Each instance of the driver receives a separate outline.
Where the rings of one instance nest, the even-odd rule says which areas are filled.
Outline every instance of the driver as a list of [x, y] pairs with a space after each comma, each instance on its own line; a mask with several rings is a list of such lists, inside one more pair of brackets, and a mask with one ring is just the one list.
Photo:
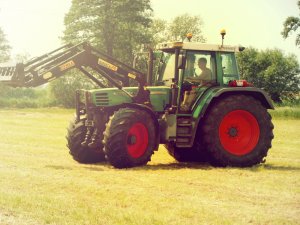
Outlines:
[[[200, 84], [200, 86], [209, 86], [211, 83], [212, 77], [212, 73], [210, 69], [206, 67], [207, 63], [207, 59], [203, 57], [200, 57], [198, 61], [198, 65], [201, 70], [201, 74], [199, 75], [194, 76], [196, 77], [187, 77], [185, 80], [189, 82], [196, 83]], [[188, 111], [196, 98], [197, 94], [197, 91], [193, 89], [189, 90], [185, 90], [184, 92], [183, 101], [180, 108], [183, 111]]]
[[187, 77], [186, 80], [190, 82], [199, 83], [202, 85], [204, 85], [210, 81], [211, 81], [212, 75], [212, 73], [210, 69], [206, 67], [207, 63], [207, 59], [203, 57], [202, 57], [198, 59], [198, 65], [201, 71], [200, 75], [196, 75], [195, 77]]

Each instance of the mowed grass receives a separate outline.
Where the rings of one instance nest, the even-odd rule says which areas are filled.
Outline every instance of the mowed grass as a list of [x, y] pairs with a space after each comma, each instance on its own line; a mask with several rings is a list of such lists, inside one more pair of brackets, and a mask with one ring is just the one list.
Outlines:
[[106, 225], [115, 224], [119, 225], [202, 224], [300, 224], [300, 141], [299, 136], [300, 120], [274, 119], [275, 138], [265, 164], [249, 168], [215, 168], [208, 165], [189, 163], [178, 163], [168, 155], [163, 147], [157, 151], [148, 165], [136, 168], [119, 170], [105, 163], [90, 165], [79, 164], [72, 159], [67, 150], [65, 136], [68, 123], [73, 114], [73, 110], [51, 109], [24, 110], [0, 110], [0, 225], [11, 224], [15, 225], [24, 224], [34, 225], [53, 224], [94, 224]]

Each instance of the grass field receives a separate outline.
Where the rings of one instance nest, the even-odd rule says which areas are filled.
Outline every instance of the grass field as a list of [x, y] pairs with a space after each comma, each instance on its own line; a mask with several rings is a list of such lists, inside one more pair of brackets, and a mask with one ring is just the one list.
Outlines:
[[166, 152], [162, 147], [154, 155], [151, 162], [147, 166], [130, 169], [118, 170], [105, 163], [92, 165], [84, 165], [76, 163], [67, 152], [65, 137], [66, 128], [74, 110], [50, 109], [26, 110], [1, 110], [0, 112], [0, 225], [6, 225], [81, 224], [106, 225], [115, 224], [120, 225], [201, 224], [300, 224], [300, 140], [299, 136], [300, 120], [295, 120], [280, 118], [274, 120], [275, 128], [275, 137], [272, 148], [269, 153], [266, 163], [252, 168], [216, 168], [206, 165], [176, 163]]

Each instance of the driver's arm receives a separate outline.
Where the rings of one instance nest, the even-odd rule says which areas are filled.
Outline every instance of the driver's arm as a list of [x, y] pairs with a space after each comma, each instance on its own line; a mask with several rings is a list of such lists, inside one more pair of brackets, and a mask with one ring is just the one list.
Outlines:
[[200, 77], [187, 77], [185, 80], [189, 82], [191, 82], [200, 83], [201, 81]]

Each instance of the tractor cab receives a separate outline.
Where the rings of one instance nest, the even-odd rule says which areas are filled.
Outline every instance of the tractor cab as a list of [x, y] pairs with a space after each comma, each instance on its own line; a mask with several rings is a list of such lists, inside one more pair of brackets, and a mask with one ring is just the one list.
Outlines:
[[171, 42], [158, 45], [157, 49], [162, 51], [158, 73], [156, 77], [156, 85], [164, 85], [178, 90], [173, 90], [177, 96], [173, 104], [180, 107], [178, 108], [182, 111], [189, 111], [192, 109], [196, 99], [200, 97], [205, 91], [212, 87], [228, 87], [229, 82], [233, 80], [239, 80], [239, 75], [235, 55], [235, 53], [243, 50], [243, 48], [234, 46], [214, 45], [190, 42]]

